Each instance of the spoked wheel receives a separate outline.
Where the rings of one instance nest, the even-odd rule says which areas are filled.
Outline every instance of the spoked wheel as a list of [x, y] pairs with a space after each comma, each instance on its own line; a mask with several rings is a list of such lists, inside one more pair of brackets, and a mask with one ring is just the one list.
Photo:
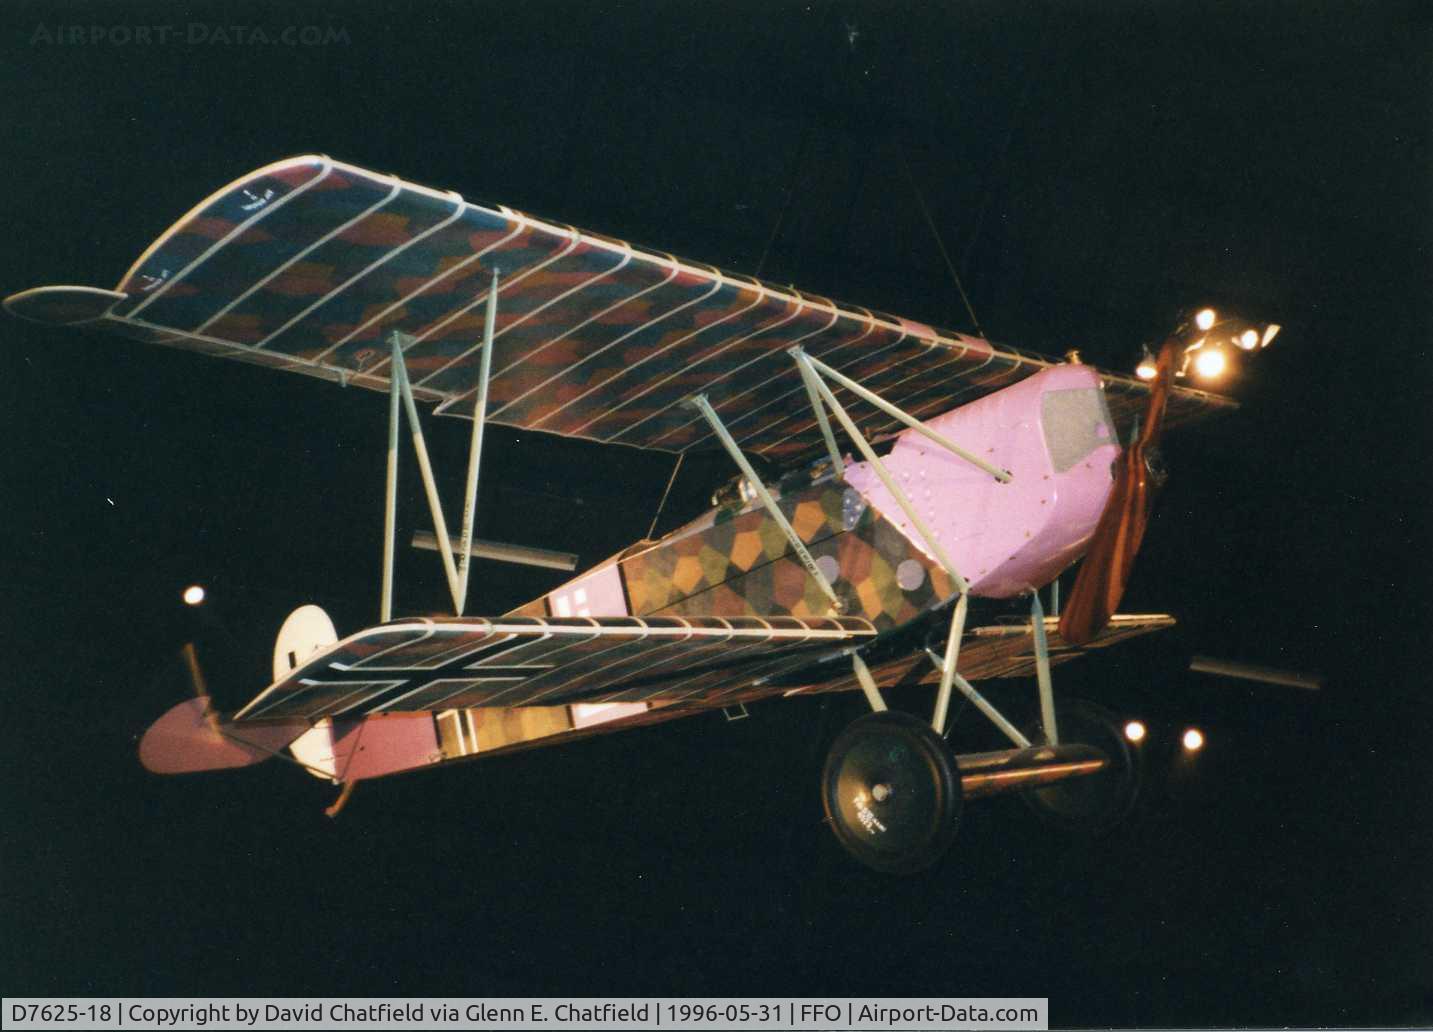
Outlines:
[[864, 865], [883, 872], [903, 874], [922, 870], [934, 864], [949, 846], [956, 832], [962, 809], [960, 779], [952, 753], [928, 723], [904, 712], [882, 711], [858, 718], [839, 736], [829, 752], [823, 773], [823, 806], [834, 833], [845, 850]]
[[[1133, 809], [1140, 786], [1140, 773], [1136, 758], [1117, 717], [1089, 701], [1073, 699], [1057, 701], [1056, 714], [1057, 735], [1061, 743], [1076, 743], [1094, 746], [1107, 756], [1108, 764], [1103, 770], [1021, 793], [1027, 803], [1046, 823], [1065, 831], [1090, 835], [1104, 834], [1124, 820]], [[1044, 727], [1038, 721], [1025, 732], [1032, 742], [1045, 743]]]

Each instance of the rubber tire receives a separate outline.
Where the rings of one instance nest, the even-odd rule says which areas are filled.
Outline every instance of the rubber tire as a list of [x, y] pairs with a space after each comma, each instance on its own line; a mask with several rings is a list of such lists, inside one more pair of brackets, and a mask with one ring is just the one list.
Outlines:
[[[1125, 737], [1121, 720], [1103, 708], [1084, 699], [1057, 700], [1056, 711], [1057, 732], [1062, 743], [1088, 744], [1102, 750], [1110, 760], [1109, 768], [1096, 773], [1019, 793], [1044, 823], [1066, 833], [1090, 836], [1103, 835], [1124, 821], [1134, 808], [1140, 788], [1141, 774], [1137, 756]], [[1043, 725], [1038, 721], [1025, 731], [1033, 743], [1043, 744], [1045, 740]]]
[[[822, 773], [822, 796], [826, 817], [839, 843], [854, 859], [868, 867], [885, 873], [910, 874], [933, 866], [948, 849], [956, 833], [963, 807], [960, 778], [955, 760], [943, 739], [924, 721], [904, 712], [884, 711], [863, 716], [850, 724], [832, 744]], [[882, 803], [864, 796], [863, 788], [880, 781], [893, 786], [891, 797]]]

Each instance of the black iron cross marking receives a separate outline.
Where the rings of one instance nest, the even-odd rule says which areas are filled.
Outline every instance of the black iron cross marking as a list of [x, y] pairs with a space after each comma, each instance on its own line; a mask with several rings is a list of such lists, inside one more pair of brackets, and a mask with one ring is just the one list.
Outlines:
[[[345, 679], [356, 676], [397, 683], [362, 701], [364, 711], [370, 713], [377, 711], [436, 682], [446, 680], [461, 680], [467, 682], [501, 681], [508, 682], [522, 681], [553, 669], [556, 664], [473, 665], [475, 653], [470, 652], [436, 666], [421, 668], [417, 667], [389, 668], [356, 665], [343, 668], [328, 667], [304, 678], [313, 685], [321, 685], [325, 676], [342, 675]], [[535, 640], [526, 639], [504, 651], [513, 651]], [[451, 694], [455, 695], [466, 689], [454, 685]]]

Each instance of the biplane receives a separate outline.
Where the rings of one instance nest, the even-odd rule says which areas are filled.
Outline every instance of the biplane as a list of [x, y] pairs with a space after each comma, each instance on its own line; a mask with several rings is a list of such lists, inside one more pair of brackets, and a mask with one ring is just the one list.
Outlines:
[[[826, 815], [843, 847], [870, 868], [907, 873], [935, 863], [956, 833], [965, 800], [1017, 790], [1054, 821], [1098, 826], [1127, 811], [1137, 785], [1128, 743], [1107, 712], [1055, 696], [1050, 670], [1066, 660], [1173, 624], [1169, 615], [1115, 613], [1149, 513], [1159, 432], [1232, 407], [1229, 398], [1175, 383], [1195, 352], [1248, 344], [1249, 327], [1201, 312], [1169, 337], [1140, 378], [1057, 360], [765, 282], [317, 156], [298, 156], [252, 172], [201, 201], [144, 251], [114, 289], [48, 285], [6, 298], [14, 315], [262, 365], [388, 394], [385, 510], [378, 623], [341, 638], [321, 608], [295, 609], [276, 636], [272, 682], [234, 713], [217, 713], [193, 650], [187, 651], [195, 693], [155, 721], [139, 742], [143, 766], [160, 774], [243, 767], [280, 754], [341, 787], [335, 811], [360, 781], [734, 707], [769, 697], [860, 690], [870, 708], [834, 741], [820, 779]], [[738, 474], [706, 514], [655, 540], [641, 540], [515, 611], [487, 618], [464, 615], [486, 423], [672, 453], [722, 449]], [[455, 615], [394, 617], [394, 566], [400, 429], [406, 418]], [[451, 534], [423, 434], [419, 402], [472, 423], [459, 531]], [[954, 755], [944, 735], [957, 692], [1010, 740], [1003, 750]], [[1040, 720], [1022, 728], [975, 686], [984, 679], [1033, 678]], [[888, 708], [885, 693], [916, 684], [935, 688], [930, 717]], [[1029, 597], [1029, 617], [990, 619], [981, 614]], [[1061, 610], [1057, 577], [1084, 556], [1078, 577]]]

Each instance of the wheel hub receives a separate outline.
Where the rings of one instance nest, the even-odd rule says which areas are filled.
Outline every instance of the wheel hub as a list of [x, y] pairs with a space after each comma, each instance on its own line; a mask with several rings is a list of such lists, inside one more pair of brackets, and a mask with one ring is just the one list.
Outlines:
[[953, 759], [942, 739], [924, 722], [907, 714], [887, 711], [860, 718], [843, 732], [831, 749], [823, 776], [823, 803], [837, 839], [857, 860], [877, 870], [903, 874], [931, 866], [946, 849], [955, 833], [961, 808], [960, 782]]

